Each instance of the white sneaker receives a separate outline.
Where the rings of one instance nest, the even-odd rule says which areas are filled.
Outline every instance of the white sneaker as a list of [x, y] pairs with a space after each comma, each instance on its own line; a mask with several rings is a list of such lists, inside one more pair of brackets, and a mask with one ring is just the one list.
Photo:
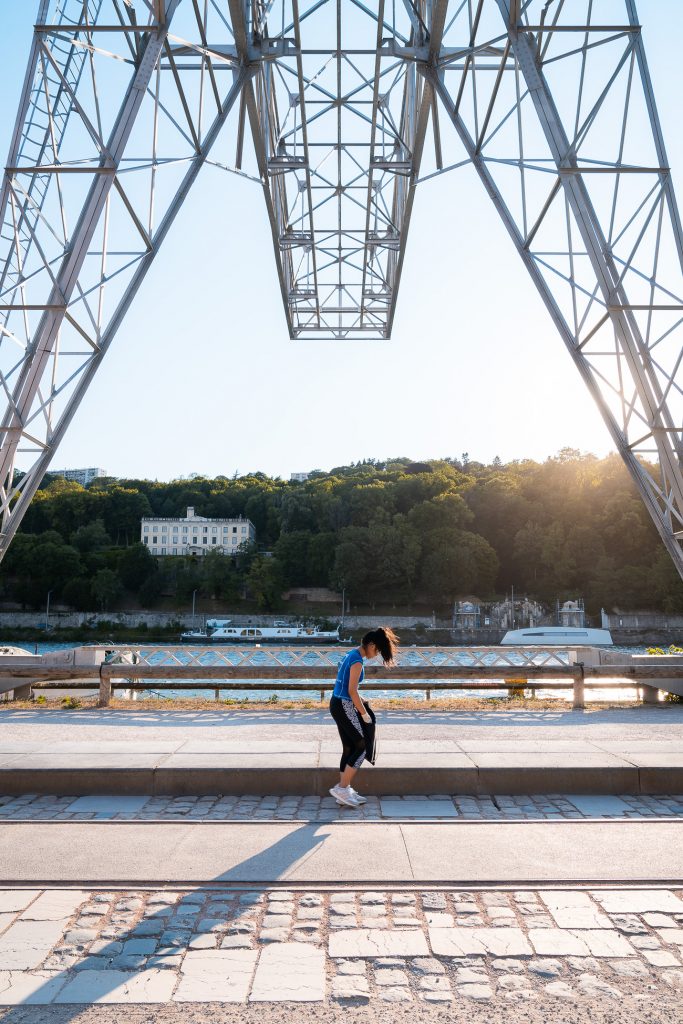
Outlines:
[[349, 790], [354, 798], [357, 805], [361, 805], [367, 802], [366, 798], [360, 795], [353, 787], [349, 786]]
[[356, 800], [352, 790], [348, 787], [341, 787], [339, 784], [329, 790], [329, 792], [339, 804], [351, 807], [356, 807], [360, 805]]

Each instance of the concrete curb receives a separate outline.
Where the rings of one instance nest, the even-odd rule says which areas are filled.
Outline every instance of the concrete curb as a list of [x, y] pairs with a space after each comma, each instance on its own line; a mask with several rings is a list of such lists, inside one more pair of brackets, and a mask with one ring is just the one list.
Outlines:
[[[16, 795], [30, 793], [64, 795], [113, 794], [164, 796], [202, 795], [217, 793], [225, 795], [326, 795], [339, 776], [333, 768], [282, 764], [274, 757], [270, 766], [236, 767], [205, 765], [171, 767], [130, 764], [126, 766], [97, 765], [32, 767], [8, 766], [0, 768], [0, 795]], [[440, 767], [388, 765], [365, 768], [362, 773], [362, 791], [372, 795], [451, 793], [469, 795], [566, 793], [628, 795], [683, 794], [683, 765], [649, 766], [625, 765], [596, 766], [571, 764], [569, 755], [567, 763], [546, 766], [506, 766], [502, 757], [500, 765], [461, 767]]]

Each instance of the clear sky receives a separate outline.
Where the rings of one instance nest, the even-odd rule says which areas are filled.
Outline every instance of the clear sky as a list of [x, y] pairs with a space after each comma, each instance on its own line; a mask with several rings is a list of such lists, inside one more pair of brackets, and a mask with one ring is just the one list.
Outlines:
[[[611, 449], [609, 436], [492, 207], [470, 170], [448, 174], [421, 186], [415, 203], [393, 337], [385, 342], [289, 341], [279, 292], [266, 213], [259, 185], [211, 170], [187, 200], [53, 462], [53, 467], [101, 466], [113, 475], [165, 479], [193, 474], [228, 475], [256, 470], [287, 477], [292, 471], [327, 468], [366, 457], [406, 456], [417, 459], [468, 454], [475, 460], [544, 458], [567, 446], [604, 454]], [[679, 201], [683, 204], [683, 136], [681, 132], [683, 5], [680, 0], [639, 0], [648, 57]], [[0, 0], [0, 157], [5, 161], [29, 48], [37, 0]]]

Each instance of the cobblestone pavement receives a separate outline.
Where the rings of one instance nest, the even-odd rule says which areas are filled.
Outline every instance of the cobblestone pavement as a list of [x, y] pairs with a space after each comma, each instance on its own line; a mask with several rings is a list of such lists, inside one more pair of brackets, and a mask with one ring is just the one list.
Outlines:
[[407, 818], [427, 818], [457, 820], [548, 820], [593, 818], [606, 819], [674, 818], [683, 816], [683, 796], [538, 795], [477, 797], [440, 795], [420, 796], [369, 796], [365, 805], [356, 809], [341, 807], [330, 797], [304, 796], [214, 796], [160, 797], [138, 796], [63, 796], [28, 794], [16, 797], [0, 795], [0, 820], [48, 820], [71, 821], [104, 820], [264, 820], [324, 822], [357, 818], [374, 821]]
[[417, 1008], [435, 1004], [575, 1004], [598, 1001], [664, 1000], [683, 991], [683, 889], [661, 888], [423, 891], [408, 890], [378, 891], [252, 890], [206, 887], [190, 891], [31, 889], [0, 890], [0, 1005], [123, 1003], [228, 1003], [409, 1004]]

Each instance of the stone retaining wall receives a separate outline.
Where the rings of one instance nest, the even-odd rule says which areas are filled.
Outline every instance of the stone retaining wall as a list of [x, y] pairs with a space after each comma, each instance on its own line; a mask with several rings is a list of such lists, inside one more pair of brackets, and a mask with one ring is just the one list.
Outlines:
[[[207, 617], [228, 618], [236, 625], [246, 625], [258, 622], [268, 625], [277, 620], [296, 621], [302, 616], [293, 616], [283, 612], [273, 615], [254, 613], [249, 615], [226, 613], [197, 614], [194, 621], [191, 613], [168, 613], [141, 610], [132, 612], [50, 612], [49, 623], [52, 628], [77, 628], [100, 622], [111, 622], [134, 628], [144, 622], [149, 628], [163, 628], [178, 623], [184, 628], [199, 627]], [[344, 619], [344, 626], [350, 629], [366, 627], [371, 628], [382, 623], [390, 624], [394, 629], [413, 628], [420, 623], [426, 627], [433, 625], [431, 618], [417, 616], [379, 615], [372, 616], [347, 615]], [[0, 630], [6, 631], [12, 628], [41, 628], [45, 622], [45, 611], [28, 612], [0, 612]], [[435, 619], [434, 624], [439, 628], [450, 628], [450, 620]], [[329, 615], [329, 620], [336, 623], [341, 621], [339, 615]]]
[[[450, 620], [425, 618], [418, 615], [379, 615], [374, 616], [360, 615], [347, 615], [344, 619], [344, 629], [355, 631], [372, 628], [383, 623], [389, 624], [398, 632], [423, 627], [424, 643], [450, 642], [460, 645], [498, 645], [506, 631], [498, 627], [484, 627], [477, 629], [452, 629]], [[191, 613], [171, 613], [140, 610], [131, 612], [50, 612], [49, 623], [52, 629], [72, 629], [85, 628], [99, 622], [115, 623], [124, 627], [135, 628], [144, 623], [150, 630], [167, 628], [173, 625], [188, 629], [202, 624], [206, 616], [198, 614], [194, 621]], [[615, 645], [638, 646], [649, 645], [667, 647], [672, 644], [683, 646], [683, 627], [658, 627], [621, 628], [612, 626], [611, 631]], [[42, 628], [45, 623], [45, 612], [0, 612], [0, 631], [6, 635], [14, 628]], [[281, 612], [277, 615], [255, 614], [248, 615], [224, 613], [236, 625], [248, 625], [256, 622], [270, 624], [279, 619], [294, 621], [298, 618]], [[330, 615], [329, 621], [340, 624], [340, 617]], [[449, 637], [442, 636], [445, 630]]]

